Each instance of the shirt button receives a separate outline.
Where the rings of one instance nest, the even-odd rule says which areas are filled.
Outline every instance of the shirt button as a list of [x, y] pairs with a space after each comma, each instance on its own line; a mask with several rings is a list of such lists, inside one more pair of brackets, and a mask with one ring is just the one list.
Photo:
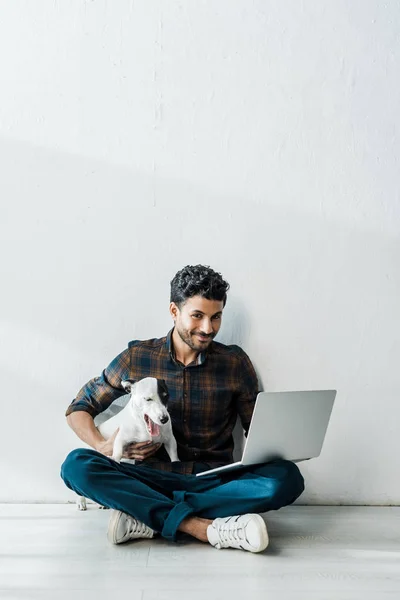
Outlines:
[[184, 393], [183, 396], [185, 398], [187, 398], [187, 393]]

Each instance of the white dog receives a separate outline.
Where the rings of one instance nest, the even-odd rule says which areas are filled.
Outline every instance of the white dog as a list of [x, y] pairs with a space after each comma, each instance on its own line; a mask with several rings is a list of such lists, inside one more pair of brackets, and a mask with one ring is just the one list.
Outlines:
[[[103, 438], [108, 439], [119, 429], [114, 441], [112, 459], [120, 463], [125, 446], [133, 442], [139, 442], [150, 441], [154, 443], [163, 443], [172, 462], [179, 461], [176, 441], [173, 435], [171, 421], [166, 407], [169, 394], [164, 380], [160, 380], [152, 377], [147, 377], [135, 383], [130, 380], [121, 381], [121, 385], [131, 396], [125, 407], [114, 416], [97, 427]], [[86, 510], [86, 501], [84, 497], [80, 497], [77, 504], [79, 510]]]

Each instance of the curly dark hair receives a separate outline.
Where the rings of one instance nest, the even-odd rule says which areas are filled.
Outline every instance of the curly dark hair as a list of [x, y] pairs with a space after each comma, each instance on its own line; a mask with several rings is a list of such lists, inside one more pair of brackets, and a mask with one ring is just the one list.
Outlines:
[[199, 265], [194, 266], [188, 265], [179, 271], [174, 277], [171, 282], [171, 286], [170, 301], [175, 303], [180, 309], [187, 299], [192, 297], [198, 295], [210, 300], [214, 300], [223, 301], [223, 306], [225, 306], [227, 298], [227, 292], [230, 286], [222, 277], [221, 274], [214, 271], [209, 266]]

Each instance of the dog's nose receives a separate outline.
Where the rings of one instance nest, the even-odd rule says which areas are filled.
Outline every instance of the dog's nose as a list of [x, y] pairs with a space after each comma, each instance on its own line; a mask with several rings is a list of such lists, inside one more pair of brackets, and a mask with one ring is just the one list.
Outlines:
[[163, 416], [160, 420], [162, 424], [164, 424], [168, 422], [169, 418], [166, 414], [165, 416]]

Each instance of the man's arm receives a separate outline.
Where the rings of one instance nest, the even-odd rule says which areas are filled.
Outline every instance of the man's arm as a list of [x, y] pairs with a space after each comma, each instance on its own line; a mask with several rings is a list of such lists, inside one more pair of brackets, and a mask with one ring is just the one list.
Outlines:
[[112, 402], [127, 393], [121, 384], [121, 381], [130, 378], [130, 352], [129, 348], [118, 355], [99, 376], [92, 379], [80, 389], [76, 397], [69, 406], [66, 412], [66, 417], [75, 412], [79, 412], [83, 411], [89, 414], [93, 419], [99, 414], [109, 407]]
[[93, 419], [91, 415], [84, 411], [75, 411], [67, 416], [67, 423], [79, 438], [94, 449], [108, 456], [112, 455], [114, 439], [118, 430], [114, 433], [112, 437], [107, 440], [104, 439], [96, 427]]
[[[107, 456], [112, 456], [114, 441], [119, 429], [117, 429], [114, 433], [107, 441], [103, 438], [95, 426], [93, 418], [86, 411], [76, 411], [67, 416], [67, 423], [80, 439], [97, 451]], [[155, 444], [147, 442], [141, 442], [129, 444], [124, 450], [123, 457], [138, 460], [144, 460], [156, 453], [162, 444]]]
[[[102, 373], [100, 377], [96, 377], [83, 386], [76, 397], [66, 411], [67, 423], [81, 440], [97, 451], [107, 456], [112, 456], [114, 440], [118, 430], [106, 441], [94, 425], [94, 417], [105, 410], [112, 402], [126, 393], [125, 389], [121, 386], [121, 381], [130, 378], [130, 352], [128, 348], [116, 357]], [[161, 445], [144, 442], [129, 444], [124, 450], [123, 457], [138, 460], [144, 460], [155, 453]]]
[[259, 390], [258, 379], [255, 371], [250, 359], [245, 352], [241, 350], [238, 367], [240, 374], [240, 390], [236, 400], [236, 408], [246, 435], [247, 435], [254, 409], [255, 403]]

